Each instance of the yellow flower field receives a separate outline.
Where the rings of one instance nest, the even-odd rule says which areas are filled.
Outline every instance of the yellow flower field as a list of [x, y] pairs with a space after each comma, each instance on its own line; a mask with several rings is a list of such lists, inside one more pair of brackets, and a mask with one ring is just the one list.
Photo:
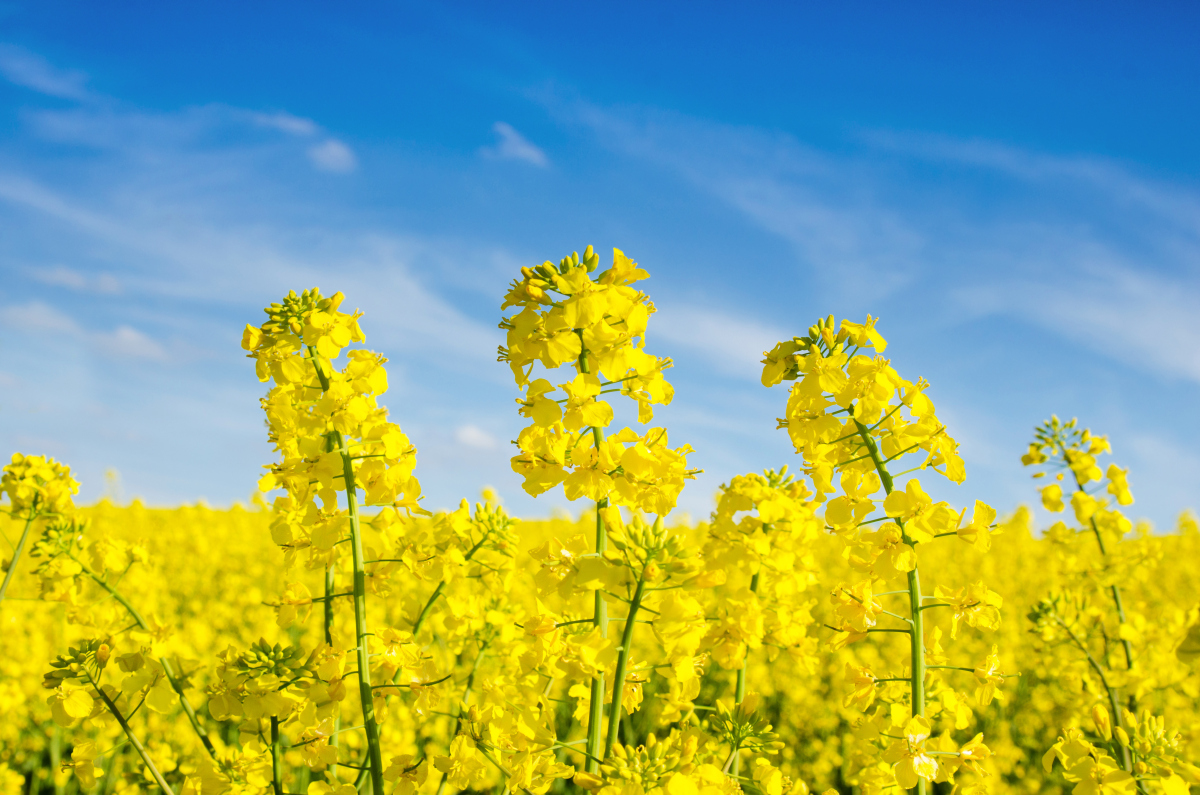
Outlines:
[[[524, 521], [508, 516], [491, 493], [437, 516], [421, 509], [418, 453], [384, 405], [386, 358], [365, 349], [360, 314], [344, 312], [342, 294], [291, 293], [241, 339], [267, 392], [262, 402], [277, 458], [258, 485], [265, 497], [235, 508], [73, 505], [69, 464], [17, 453], [3, 472], [6, 573], [0, 593], [0, 782], [3, 792], [327, 793], [588, 792], [617, 795], [951, 792], [1183, 793], [1200, 784], [1200, 528], [1189, 513], [1165, 533], [1132, 523], [1123, 512], [1134, 497], [1103, 436], [1054, 418], [1032, 433], [1023, 464], [1034, 477], [1029, 496], [1063, 519], [1039, 530], [1024, 507], [936, 503], [922, 486], [938, 478], [971, 484], [950, 429], [937, 420], [934, 387], [893, 370], [877, 325], [825, 318], [765, 354], [762, 384], [778, 393], [779, 425], [797, 448], [791, 467], [741, 475], [721, 487], [712, 517], [691, 525], [672, 519], [676, 499], [696, 473], [687, 456], [704, 441], [672, 439], [653, 423], [654, 407], [672, 402], [668, 358], [645, 349], [655, 307], [636, 285], [649, 274], [619, 251], [606, 269], [591, 250], [521, 271], [504, 299], [502, 359], [512, 370], [524, 419], [511, 466], [532, 496], [560, 488], [580, 506], [578, 518]], [[614, 400], [636, 407], [637, 427], [614, 428]]]

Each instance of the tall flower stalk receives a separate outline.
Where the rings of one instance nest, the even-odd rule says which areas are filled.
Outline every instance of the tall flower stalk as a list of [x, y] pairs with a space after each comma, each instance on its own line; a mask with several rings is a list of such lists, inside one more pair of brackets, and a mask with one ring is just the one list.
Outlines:
[[[990, 754], [979, 735], [961, 747], [950, 737], [956, 721], [943, 726], [927, 711], [928, 689], [953, 690], [953, 671], [976, 672], [976, 702], [982, 707], [995, 698], [997, 683], [1004, 681], [994, 654], [980, 666], [930, 664], [930, 656], [944, 657], [939, 640], [930, 649], [926, 612], [941, 607], [952, 611], [950, 638], [955, 637], [960, 622], [991, 630], [998, 626], [1001, 598], [982, 583], [955, 590], [936, 588], [931, 595], [922, 591], [918, 550], [942, 537], [956, 538], [986, 552], [996, 511], [977, 500], [971, 520], [942, 501], [934, 503], [914, 476], [901, 488], [894, 479], [919, 471], [937, 473], [958, 484], [966, 478], [956, 443], [937, 418], [924, 381], [905, 381], [882, 356], [887, 344], [874, 328], [875, 322], [835, 324], [832, 315], [811, 326], [805, 336], [779, 343], [764, 359], [763, 384], [768, 387], [786, 380], [795, 380], [780, 427], [787, 430], [820, 499], [826, 500], [825, 525], [845, 541], [849, 560], [862, 577], [836, 586], [831, 597], [836, 618], [834, 649], [865, 640], [874, 633], [908, 635], [907, 657], [897, 675], [878, 676], [865, 666], [846, 671], [857, 688], [846, 700], [866, 710], [876, 699], [907, 704], [908, 717], [900, 722], [896, 710], [875, 713], [881, 760], [892, 764], [890, 781], [879, 780], [880, 767], [864, 767], [858, 783], [869, 791], [896, 784], [924, 795], [932, 781], [951, 781], [960, 767], [972, 768]], [[894, 474], [890, 465], [909, 456], [920, 459], [908, 469]], [[902, 574], [905, 588], [883, 590]], [[904, 599], [903, 607], [881, 599], [890, 596]], [[900, 683], [907, 684], [907, 693], [895, 692]]]
[[348, 351], [343, 369], [332, 366], [349, 343], [365, 341], [357, 321], [361, 313], [340, 313], [341, 293], [325, 298], [315, 289], [291, 294], [265, 309], [269, 319], [259, 327], [247, 326], [243, 338], [261, 380], [276, 383], [264, 401], [272, 442], [282, 458], [259, 483], [263, 492], [282, 487], [287, 494], [276, 499], [273, 538], [289, 551], [289, 561], [306, 555], [309, 567], [325, 572], [325, 634], [329, 640], [333, 600], [341, 594], [332, 593], [343, 542], [349, 546], [355, 659], [369, 774], [374, 795], [384, 795], [384, 772], [370, 649], [373, 635], [368, 624], [366, 568], [359, 494], [366, 504], [416, 510], [421, 487], [412, 475], [416, 451], [398, 426], [387, 420], [387, 411], [375, 401], [388, 388], [383, 356], [359, 349]]
[[[595, 540], [590, 554], [600, 562], [608, 552], [608, 535], [621, 507], [663, 515], [671, 510], [685, 480], [696, 475], [685, 463], [690, 448], [668, 449], [665, 429], [653, 429], [641, 434], [628, 428], [606, 438], [605, 429], [614, 421], [613, 407], [598, 396], [619, 392], [637, 403], [639, 424], [652, 420], [654, 404], [669, 404], [674, 392], [662, 373], [672, 362], [644, 352], [646, 324], [654, 308], [647, 295], [631, 286], [649, 275], [617, 249], [611, 268], [597, 274], [600, 259], [590, 246], [584, 252], [521, 271], [521, 278], [513, 282], [501, 308], [519, 307], [499, 325], [507, 332], [507, 345], [500, 348], [500, 360], [509, 363], [518, 386], [524, 390], [519, 413], [533, 421], [518, 437], [519, 454], [512, 459], [512, 468], [523, 477], [525, 490], [535, 497], [562, 483], [567, 499], [590, 498], [596, 505]], [[615, 680], [607, 681], [605, 666], [592, 666], [587, 715], [586, 770], [594, 774], [612, 745], [619, 722], [624, 671], [619, 662]], [[592, 646], [607, 646], [609, 615], [605, 588], [596, 587], [592, 596]], [[539, 365], [551, 372], [565, 365], [574, 370], [574, 377], [556, 386], [546, 378], [532, 378], [533, 368]], [[632, 605], [618, 660], [628, 661], [628, 638], [637, 608]], [[607, 743], [603, 729], [606, 684], [612, 689]]]

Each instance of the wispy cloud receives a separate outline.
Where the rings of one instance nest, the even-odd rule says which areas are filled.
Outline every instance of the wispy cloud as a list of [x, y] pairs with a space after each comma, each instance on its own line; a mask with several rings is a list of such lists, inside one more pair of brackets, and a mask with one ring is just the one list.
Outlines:
[[94, 342], [103, 352], [111, 356], [162, 362], [167, 361], [167, 353], [163, 346], [142, 332], [127, 325], [121, 325], [111, 332], [103, 332], [92, 335]]
[[[863, 135], [865, 150], [835, 155], [818, 151], [786, 135], [717, 124], [659, 111], [602, 108], [584, 102], [550, 102], [551, 109], [563, 119], [592, 131], [604, 145], [679, 175], [793, 246], [801, 279], [817, 281], [834, 303], [879, 306], [915, 297], [950, 324], [967, 317], [998, 315], [1024, 320], [1135, 368], [1200, 382], [1200, 334], [1194, 319], [1200, 308], [1200, 195], [1180, 186], [1154, 183], [1105, 160], [1022, 151], [995, 143], [881, 133]], [[999, 195], [1014, 195], [975, 211], [952, 191], [964, 183], [963, 168], [987, 168], [1009, 181]], [[936, 161], [942, 168], [941, 183], [930, 184], [908, 166], [915, 160]]]
[[550, 164], [548, 158], [543, 150], [531, 142], [509, 124], [499, 120], [493, 126], [493, 130], [497, 135], [499, 139], [496, 145], [482, 148], [481, 153], [487, 157], [522, 161], [538, 167], [545, 168]]
[[12, 83], [53, 97], [79, 101], [87, 100], [93, 97], [86, 87], [88, 77], [83, 71], [58, 69], [42, 57], [19, 46], [8, 44], [0, 44], [0, 73]]
[[40, 301], [32, 301], [26, 304], [0, 307], [0, 323], [10, 328], [39, 333], [80, 334], [80, 329], [74, 320], [64, 313]]
[[313, 165], [319, 170], [332, 173], [344, 174], [351, 173], [357, 169], [358, 163], [357, 157], [351, 148], [342, 142], [335, 139], [331, 139], [308, 148], [307, 154]]
[[207, 142], [208, 137], [221, 130], [256, 128], [270, 130], [294, 138], [310, 139], [321, 136], [325, 139], [304, 148], [304, 155], [316, 170], [329, 173], [347, 174], [358, 170], [358, 158], [352, 148], [337, 138], [327, 136], [316, 121], [281, 110], [262, 112], [216, 103], [185, 108], [177, 112], [151, 112], [127, 108], [86, 88], [87, 75], [81, 71], [60, 69], [41, 56], [14, 45], [0, 44], [0, 74], [13, 83], [49, 96], [86, 103], [66, 110], [28, 109], [23, 115], [40, 137], [57, 142], [143, 155], [150, 149], [181, 151]]
[[313, 120], [288, 113], [283, 111], [268, 113], [250, 112], [249, 117], [252, 122], [260, 126], [280, 131], [295, 136], [314, 136], [320, 131], [320, 127]]
[[86, 330], [73, 318], [64, 312], [39, 301], [33, 301], [26, 304], [0, 307], [0, 325], [24, 335], [35, 336], [49, 334], [58, 335], [81, 342], [102, 355], [115, 358], [140, 359], [162, 362], [168, 359], [167, 352], [161, 344], [142, 332], [128, 325], [123, 324], [110, 331]]
[[466, 447], [483, 450], [492, 450], [498, 447], [497, 439], [491, 434], [475, 425], [467, 424], [457, 428], [455, 432], [455, 440], [460, 444]]
[[698, 356], [715, 371], [749, 381], [759, 382], [762, 354], [785, 336], [780, 330], [771, 328], [756, 320], [722, 311], [675, 303], [656, 312], [649, 333], [650, 338], [661, 337], [670, 343], [672, 348], [683, 348]]
[[113, 295], [121, 292], [120, 282], [111, 273], [92, 274], [86, 273], [60, 265], [54, 266], [29, 269], [30, 274], [35, 280], [48, 285], [67, 288], [76, 291]]
[[731, 207], [763, 229], [785, 240], [796, 254], [797, 263], [816, 278], [824, 289], [835, 294], [849, 286], [862, 301], [879, 301], [912, 283], [923, 269], [925, 238], [901, 211], [878, 196], [873, 174], [863, 165], [816, 150], [785, 134], [709, 122], [658, 110], [634, 109], [608, 109], [586, 102], [563, 102], [552, 98], [548, 107], [566, 122], [590, 130], [606, 146], [672, 173]]

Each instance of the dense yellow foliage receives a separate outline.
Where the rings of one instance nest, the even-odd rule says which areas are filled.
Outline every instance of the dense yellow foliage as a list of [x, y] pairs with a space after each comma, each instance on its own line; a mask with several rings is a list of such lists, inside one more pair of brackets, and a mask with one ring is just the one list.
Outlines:
[[349, 345], [364, 341], [358, 315], [339, 312], [342, 295], [292, 294], [242, 339], [269, 391], [263, 403], [278, 456], [259, 486], [274, 499], [234, 508], [72, 505], [70, 470], [51, 460], [19, 456], [5, 469], [0, 529], [11, 544], [0, 602], [0, 791], [227, 793], [408, 793], [593, 791], [603, 795], [802, 795], [807, 791], [896, 792], [899, 786], [941, 792], [1183, 793], [1200, 782], [1200, 693], [1199, 530], [1187, 513], [1169, 534], [1153, 534], [1120, 513], [1133, 500], [1125, 470], [1097, 463], [1108, 443], [1071, 423], [1047, 422], [1022, 461], [1051, 482], [1039, 491], [1043, 506], [1071, 518], [1038, 532], [1023, 507], [1000, 521], [988, 505], [951, 506], [926, 497], [920, 478], [968, 476], [949, 430], [937, 421], [926, 382], [904, 380], [880, 355], [887, 345], [873, 325], [824, 320], [766, 354], [763, 384], [794, 381], [780, 420], [800, 454], [791, 467], [745, 474], [722, 486], [711, 518], [686, 524], [668, 515], [689, 478], [689, 445], [669, 448], [665, 428], [609, 429], [615, 412], [600, 396], [619, 393], [635, 402], [640, 426], [675, 395], [663, 375], [671, 361], [642, 350], [655, 307], [634, 285], [648, 274], [619, 252], [604, 272], [592, 250], [523, 272], [506, 297], [508, 343], [501, 351], [523, 392], [518, 409], [529, 420], [512, 463], [532, 495], [558, 487], [591, 505], [577, 517], [524, 522], [508, 516], [492, 496], [437, 516], [421, 510], [416, 450], [377, 399], [387, 390], [386, 358]]
[[[261, 637], [273, 643], [289, 638], [275, 623], [275, 610], [263, 603], [286, 585], [280, 554], [269, 538], [270, 514], [261, 509], [216, 510], [200, 506], [168, 510], [103, 503], [79, 511], [91, 524], [88, 532], [146, 546], [151, 563], [131, 570], [121, 585], [141, 611], [166, 623], [172, 632], [163, 649], [189, 671], [196, 670], [192, 692], [204, 694], [211, 685], [210, 665], [229, 645], [242, 650]], [[1023, 617], [1063, 579], [1066, 568], [1080, 561], [1064, 559], [1062, 543], [1034, 536], [1019, 523], [997, 537], [987, 557], [951, 543], [937, 550], [930, 564], [961, 585], [978, 576], [999, 584], [1007, 620], [997, 633], [961, 650], [964, 658], [981, 657], [996, 642], [1005, 669], [1023, 674], [1002, 703], [996, 701], [972, 720], [992, 746], [997, 792], [1045, 792], [1064, 785], [1060, 776], [1043, 774], [1039, 760], [1068, 724], [1091, 730], [1090, 709], [1105, 698], [1090, 681], [1087, 666], [1065, 646], [1046, 645]], [[4, 603], [0, 681], [0, 760], [12, 770], [50, 775], [52, 747], [67, 761], [73, 746], [90, 739], [103, 751], [120, 740], [111, 727], [100, 735], [94, 726], [58, 727], [53, 722], [41, 680], [49, 660], [92, 632], [66, 623], [67, 605], [34, 601], [39, 587], [31, 569], [17, 576], [13, 593], [22, 600]], [[845, 757], [853, 749], [853, 725], [861, 713], [841, 704], [851, 687], [844, 679], [846, 663], [873, 662], [899, 645], [873, 644], [833, 653], [819, 648], [811, 668], [785, 655], [769, 661], [767, 653], [752, 653], [747, 676], [763, 697], [766, 713], [784, 742], [782, 769], [817, 791], [844, 782]], [[1128, 584], [1129, 602], [1156, 619], [1147, 629], [1178, 642], [1195, 618], [1200, 589], [1194, 562], [1200, 559], [1200, 535], [1193, 520], [1167, 535], [1151, 536], [1138, 531], [1130, 542], [1151, 555]], [[1200, 758], [1200, 696], [1196, 674], [1169, 662], [1179, 684], [1154, 694], [1150, 702], [1189, 740], [1188, 757]], [[164, 715], [143, 709], [133, 721], [166, 767], [200, 751], [194, 735], [175, 710]], [[522, 558], [549, 538], [591, 534], [595, 520], [588, 514], [579, 520], [526, 521], [518, 525]], [[822, 534], [811, 549], [816, 570], [836, 581], [849, 573], [836, 538]], [[666, 681], [656, 681], [634, 718], [634, 730], [646, 731], [665, 707]], [[701, 701], [731, 694], [735, 676], [716, 665], [703, 681]], [[412, 737], [422, 720], [403, 708], [392, 714], [396, 737]], [[380, 602], [376, 615], [380, 624], [403, 624], [401, 599]], [[810, 588], [818, 622], [829, 613], [822, 589]], [[441, 751], [450, 728], [447, 718], [434, 731], [432, 754]], [[126, 749], [119, 771], [137, 770], [137, 760]], [[703, 538], [709, 527], [702, 524], [680, 529], [696, 539]], [[218, 732], [223, 740], [236, 738], [236, 726], [226, 722]], [[309, 618], [309, 635], [319, 631], [319, 615]], [[315, 592], [322, 586], [318, 577], [305, 580]], [[813, 634], [826, 641], [834, 633], [817, 629]], [[14, 537], [12, 522], [4, 523], [5, 535]], [[427, 595], [432, 587], [423, 581], [418, 594]], [[527, 595], [526, 579], [514, 593]], [[1079, 550], [1086, 560], [1096, 558], [1089, 550]], [[299, 751], [291, 751], [292, 762], [300, 764]], [[402, 750], [415, 752], [409, 739]]]

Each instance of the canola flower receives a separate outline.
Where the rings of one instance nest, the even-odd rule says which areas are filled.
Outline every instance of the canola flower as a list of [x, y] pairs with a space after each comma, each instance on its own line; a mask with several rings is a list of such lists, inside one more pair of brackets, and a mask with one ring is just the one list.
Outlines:
[[[608, 548], [608, 526], [619, 522], [618, 506], [662, 516], [671, 511], [686, 480], [698, 473], [686, 466], [691, 447], [669, 448], [666, 428], [653, 428], [641, 434], [628, 427], [606, 438], [605, 429], [614, 421], [613, 407], [599, 395], [619, 392], [637, 403], [639, 424], [653, 419], [653, 404], [670, 404], [674, 390], [662, 375], [672, 361], [644, 352], [647, 325], [654, 308], [647, 295], [632, 286], [649, 275], [617, 249], [611, 266], [594, 277], [600, 258], [589, 245], [581, 258], [577, 252], [555, 264], [549, 261], [536, 268], [524, 268], [506, 296], [501, 310], [517, 306], [521, 310], [502, 320], [501, 328], [507, 331], [507, 345], [499, 348], [500, 360], [508, 363], [518, 386], [526, 391], [519, 412], [533, 421], [517, 438], [520, 454], [512, 459], [513, 469], [524, 478], [524, 489], [535, 497], [562, 482], [568, 500], [585, 496], [597, 503], [594, 554], [603, 558]], [[590, 682], [586, 766], [591, 773], [614, 746], [622, 707], [632, 631], [645, 591], [647, 576], [662, 548], [642, 545], [642, 568], [629, 609], [615, 670], [607, 736], [601, 749], [601, 727], [604, 721], [605, 670], [598, 665]], [[594, 587], [592, 646], [599, 646], [608, 634], [608, 602], [603, 588]], [[530, 379], [536, 363], [551, 371], [568, 364], [575, 376], [555, 386], [546, 378]], [[549, 397], [561, 389], [563, 398]]]
[[69, 467], [48, 458], [13, 453], [11, 462], [3, 468], [3, 474], [0, 478], [0, 489], [8, 499], [8, 514], [24, 524], [11, 558], [4, 565], [5, 574], [0, 584], [0, 610], [33, 528], [39, 518], [54, 517], [72, 509], [72, 495], [78, 492], [78, 483], [71, 478]]
[[[557, 488], [593, 504], [581, 517], [522, 522], [504, 512], [494, 494], [435, 515], [421, 509], [414, 447], [380, 402], [387, 389], [386, 359], [362, 348], [361, 314], [341, 312], [341, 294], [290, 293], [242, 336], [260, 379], [272, 383], [262, 403], [277, 456], [258, 485], [275, 498], [227, 510], [71, 504], [77, 487], [64, 464], [19, 454], [4, 471], [0, 528], [11, 549], [0, 606], [0, 790], [5, 792], [307, 795], [594, 792], [603, 795], [793, 795], [891, 791], [1183, 793], [1200, 783], [1200, 589], [1190, 563], [1200, 556], [1200, 531], [1189, 513], [1170, 534], [1156, 535], [1121, 512], [1132, 500], [1127, 471], [1097, 464], [1106, 440], [1055, 419], [1039, 429], [1024, 461], [1053, 481], [1040, 492], [1046, 509], [1075, 517], [1034, 534], [1024, 508], [1002, 520], [981, 501], [964, 511], [930, 498], [920, 483], [934, 472], [957, 484], [966, 476], [956, 443], [937, 419], [926, 382], [905, 380], [891, 368], [875, 324], [826, 319], [765, 355], [764, 385], [793, 381], [783, 420], [802, 466], [739, 475], [720, 487], [712, 517], [695, 523], [670, 516], [691, 469], [689, 446], [669, 448], [665, 428], [649, 428], [655, 406], [670, 402], [669, 359], [645, 352], [653, 304], [637, 286], [649, 274], [619, 251], [605, 271], [591, 250], [523, 271], [505, 296], [507, 345], [500, 350], [522, 392], [518, 408], [530, 421], [517, 440], [513, 466], [531, 495]], [[638, 421], [616, 432], [619, 392]]]
[[[1178, 731], [1168, 730], [1163, 716], [1154, 714], [1147, 701], [1165, 707], [1166, 696], [1188, 679], [1187, 652], [1177, 638], [1183, 629], [1181, 617], [1161, 616], [1166, 625], [1156, 629], [1137, 603], [1126, 604], [1125, 587], [1160, 553], [1160, 542], [1142, 530], [1135, 539], [1127, 539], [1135, 527], [1120, 509], [1135, 502], [1128, 483], [1128, 471], [1112, 463], [1103, 471], [1096, 458], [1112, 451], [1107, 438], [1080, 427], [1076, 419], [1064, 422], [1055, 415], [1038, 428], [1021, 463], [1038, 468], [1033, 477], [1053, 476], [1052, 483], [1039, 489], [1043, 506], [1052, 513], [1063, 513], [1069, 501], [1077, 528], [1058, 521], [1047, 530], [1064, 573], [1059, 587], [1039, 601], [1028, 615], [1040, 637], [1077, 666], [1086, 661], [1079, 674], [1082, 707], [1098, 693], [1104, 696], [1086, 713], [1093, 732], [1070, 726], [1043, 758], [1047, 772], [1059, 760], [1067, 780], [1078, 782], [1077, 790], [1103, 792], [1145, 792], [1154, 783], [1170, 793], [1181, 793], [1200, 779], [1200, 769], [1190, 762]], [[1092, 542], [1094, 555], [1080, 555], [1080, 545]]]
[[[939, 586], [930, 594], [923, 591], [918, 551], [940, 538], [951, 538], [987, 551], [997, 511], [976, 500], [971, 517], [929, 497], [915, 476], [900, 487], [894, 478], [916, 472], [939, 474], [958, 484], [966, 478], [957, 444], [938, 419], [925, 382], [904, 380], [882, 355], [888, 345], [869, 316], [864, 324], [843, 321], [839, 326], [831, 315], [810, 327], [807, 335], [778, 343], [765, 357], [762, 382], [767, 388], [788, 379], [794, 381], [779, 428], [786, 429], [824, 506], [824, 525], [846, 542], [846, 554], [858, 577], [839, 584], [832, 590], [834, 648], [842, 648], [877, 634], [908, 635], [909, 652], [900, 669], [879, 677], [868, 667], [850, 667], [847, 672], [856, 690], [847, 700], [865, 710], [882, 700], [868, 719], [882, 753], [864, 761], [855, 781], [864, 792], [873, 793], [895, 785], [924, 794], [934, 780], [952, 783], [961, 763], [990, 756], [980, 734], [962, 747], [948, 738], [959, 722], [949, 710], [942, 710], [944, 726], [934, 726], [927, 702], [931, 697], [957, 704], [962, 699], [954, 684], [955, 672], [983, 672], [977, 699], [983, 707], [999, 695], [995, 685], [1004, 678], [993, 656], [980, 667], [954, 664], [941, 647], [941, 628], [933, 626], [927, 641], [926, 612], [947, 607], [952, 615], [949, 637], [955, 639], [961, 623], [992, 631], [999, 625], [1001, 596], [982, 582], [953, 590]], [[891, 470], [908, 456], [920, 460], [902, 473]], [[906, 588], [886, 590], [903, 576]], [[903, 682], [909, 686], [902, 696], [892, 684]], [[935, 741], [946, 747], [928, 748]]]

